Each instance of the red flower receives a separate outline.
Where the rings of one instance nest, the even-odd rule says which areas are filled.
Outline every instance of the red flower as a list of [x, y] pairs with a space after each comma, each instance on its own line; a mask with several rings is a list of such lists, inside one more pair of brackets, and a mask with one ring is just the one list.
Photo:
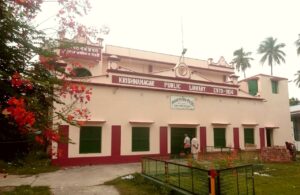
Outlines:
[[11, 81], [13, 87], [20, 87], [23, 83], [21, 77], [21, 75], [17, 72], [13, 74]]
[[44, 141], [42, 137], [40, 136], [35, 136], [35, 141], [40, 144], [43, 145], [44, 143]]
[[60, 139], [60, 137], [58, 133], [51, 129], [46, 129], [43, 133], [46, 138], [47, 139], [49, 140], [58, 142]]
[[14, 97], [13, 97], [9, 99], [7, 103], [9, 105], [5, 110], [6, 115], [10, 115], [14, 120], [17, 124], [20, 130], [24, 131], [28, 126], [30, 127], [34, 125], [35, 121], [35, 117], [34, 113], [31, 112], [26, 110], [25, 107], [24, 99], [22, 98], [18, 99]]
[[70, 123], [74, 118], [74, 116], [70, 115], [69, 116], [68, 114], [67, 119]]

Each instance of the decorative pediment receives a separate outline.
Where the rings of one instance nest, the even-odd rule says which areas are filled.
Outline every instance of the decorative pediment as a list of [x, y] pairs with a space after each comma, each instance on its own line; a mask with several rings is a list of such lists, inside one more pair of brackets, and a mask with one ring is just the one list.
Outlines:
[[232, 68], [232, 65], [227, 63], [227, 62], [223, 56], [221, 56], [219, 60], [217, 61], [219, 62], [213, 62], [213, 58], [209, 58], [207, 61], [208, 65], [210, 65], [219, 66]]
[[223, 56], [222, 55], [217, 63], [217, 65], [222, 66], [229, 66], [229, 64], [228, 64]]
[[189, 67], [183, 62], [179, 62], [174, 68], [176, 78], [177, 77], [186, 78], [190, 78], [191, 76], [191, 71]]

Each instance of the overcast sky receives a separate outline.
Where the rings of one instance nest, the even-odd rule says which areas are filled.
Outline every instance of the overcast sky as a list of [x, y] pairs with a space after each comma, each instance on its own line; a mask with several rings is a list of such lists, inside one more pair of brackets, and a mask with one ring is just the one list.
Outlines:
[[[300, 68], [300, 57], [297, 56], [294, 42], [297, 40], [300, 29], [299, 21], [300, 17], [300, 0], [90, 0], [92, 5], [92, 12], [83, 20], [89, 25], [99, 26], [106, 25], [110, 28], [110, 33], [104, 36], [104, 45], [108, 44], [151, 51], [176, 55], [180, 55], [182, 48], [182, 30], [181, 26], [183, 26], [183, 38], [184, 46], [187, 50], [186, 57], [196, 58], [206, 60], [212, 57], [216, 62], [222, 55], [229, 63], [233, 58], [233, 52], [243, 46], [244, 50], [254, 53], [252, 56], [255, 60], [251, 62], [252, 68], [246, 71], [247, 77], [261, 73], [266, 74], [270, 74], [270, 68], [266, 63], [262, 66], [259, 62], [261, 56], [257, 54], [257, 49], [261, 41], [271, 36], [278, 39], [278, 43], [285, 43], [286, 47], [282, 50], [286, 53], [286, 63], [274, 66], [274, 76], [284, 77], [294, 81], [295, 77], [294, 75]], [[289, 97], [300, 97], [300, 89], [295, 86], [294, 82], [289, 82]], [[44, 6], [42, 18], [53, 15], [49, 10], [49, 6]], [[243, 80], [243, 73], [237, 73]]]

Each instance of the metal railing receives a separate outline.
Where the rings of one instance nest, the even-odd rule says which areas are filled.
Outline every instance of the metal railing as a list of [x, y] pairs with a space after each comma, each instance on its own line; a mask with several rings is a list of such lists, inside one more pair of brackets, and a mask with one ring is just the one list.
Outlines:
[[189, 165], [185, 165], [190, 161], [184, 161], [182, 160], [174, 162], [171, 160], [163, 160], [163, 159], [144, 157], [146, 158], [142, 158], [142, 174], [150, 179], [172, 188], [185, 194], [228, 194], [255, 194], [253, 171], [253, 165], [245, 165], [222, 169], [213, 170], [209, 170], [203, 169]]
[[142, 174], [143, 174], [153, 179], [161, 182], [168, 185], [173, 188], [180, 190], [189, 194], [209, 194], [209, 171], [204, 169], [199, 168], [173, 162], [167, 161], [162, 160], [154, 158], [142, 158]]
[[255, 194], [254, 178], [253, 173], [253, 166], [251, 165], [242, 165], [244, 166], [240, 166], [218, 170], [217, 171], [217, 175], [216, 180], [217, 178], [216, 187], [216, 194], [223, 194], [242, 195]]

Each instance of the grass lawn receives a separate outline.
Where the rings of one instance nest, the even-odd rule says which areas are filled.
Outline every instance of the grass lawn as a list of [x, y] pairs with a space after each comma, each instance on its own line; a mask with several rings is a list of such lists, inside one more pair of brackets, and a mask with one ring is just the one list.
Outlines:
[[275, 194], [278, 195], [282, 194], [287, 195], [293, 195], [300, 194], [300, 162], [293, 162], [295, 163], [277, 164], [265, 164], [264, 169], [261, 173], [267, 174], [271, 176], [263, 176], [255, 175], [255, 190], [257, 195]]
[[[296, 195], [300, 194], [300, 162], [298, 162], [279, 164], [281, 163], [273, 164], [264, 164], [263, 169], [259, 171], [259, 175], [255, 175], [255, 191], [257, 195], [272, 195], [270, 194], [279, 195]], [[150, 195], [161, 194], [169, 194], [172, 192], [170, 190], [152, 182], [144, 178], [138, 174], [134, 174], [134, 179], [128, 180], [122, 180], [120, 177], [112, 181], [105, 183], [107, 185], [114, 185], [119, 191], [121, 195], [136, 194]]]
[[59, 167], [51, 165], [51, 161], [47, 155], [44, 152], [34, 151], [30, 153], [24, 158], [18, 159], [13, 160], [15, 161], [7, 162], [0, 160], [0, 172], [4, 173], [22, 175], [30, 175], [42, 173], [47, 172], [51, 172], [55, 171], [59, 169]]
[[23, 186], [13, 187], [0, 187], [0, 194], [5, 195], [51, 195], [50, 188], [45, 186], [32, 187], [28, 185], [21, 185]]
[[3, 172], [10, 174], [25, 175], [30, 175], [42, 173], [46, 172], [50, 172], [55, 171], [59, 169], [59, 167], [53, 166], [50, 164], [50, 160], [48, 159], [40, 159], [38, 160], [32, 161], [24, 163], [14, 163], [16, 162], [9, 163], [2, 161], [0, 161], [0, 171]]

